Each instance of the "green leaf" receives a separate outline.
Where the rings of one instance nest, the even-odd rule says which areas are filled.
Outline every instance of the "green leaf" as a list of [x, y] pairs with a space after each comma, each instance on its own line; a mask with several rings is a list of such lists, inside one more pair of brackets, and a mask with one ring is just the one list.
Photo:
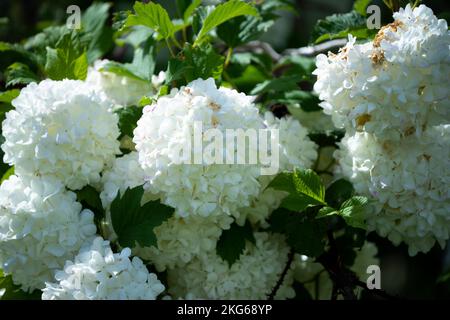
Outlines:
[[146, 3], [136, 2], [133, 8], [136, 14], [129, 15], [126, 21], [125, 25], [126, 27], [138, 25], [143, 25], [152, 29], [156, 32], [160, 34], [162, 38], [167, 39], [173, 36], [175, 27], [172, 22], [166, 10], [160, 5], [152, 2]]
[[312, 33], [312, 38], [316, 44], [320, 42], [337, 38], [345, 38], [353, 30], [357, 30], [366, 29], [366, 20], [364, 16], [355, 11], [350, 11], [352, 12], [341, 14], [334, 14], [323, 19], [318, 21], [315, 26]]
[[338, 179], [331, 184], [326, 190], [326, 194], [325, 199], [329, 206], [336, 208], [339, 208], [344, 201], [352, 197], [354, 193], [354, 189], [352, 184], [348, 181], [344, 179]]
[[131, 63], [121, 63], [114, 61], [108, 62], [103, 68], [103, 70], [115, 73], [122, 76], [130, 77], [134, 79], [150, 82], [155, 68], [156, 43], [153, 37], [153, 32], [147, 28], [141, 26], [137, 26], [125, 37], [117, 41], [122, 44], [127, 43], [131, 44], [134, 49], [133, 59]]
[[76, 193], [77, 197], [77, 201], [81, 203], [83, 207], [88, 209], [94, 212], [94, 220], [97, 226], [99, 226], [101, 222], [105, 217], [105, 212], [103, 208], [99, 193], [96, 189], [89, 185], [88, 185], [81, 189], [82, 190], [77, 190]]
[[275, 68], [283, 68], [288, 70], [283, 74], [288, 75], [297, 74], [306, 76], [310, 77], [312, 72], [315, 70], [316, 66], [315, 60], [314, 58], [297, 55], [290, 55], [282, 58], [279, 62]]
[[133, 60], [130, 66], [129, 65], [129, 70], [142, 79], [147, 81], [151, 81], [152, 76], [154, 72], [155, 67], [156, 49], [155, 44], [155, 40], [150, 36], [143, 42], [139, 46], [135, 47], [134, 52]]
[[141, 201], [144, 191], [142, 185], [131, 189], [128, 188], [122, 196], [118, 194], [111, 204], [110, 208], [111, 212], [112, 225], [114, 230], [117, 235], [119, 244], [123, 247], [127, 247], [134, 248], [137, 242], [141, 246], [153, 246], [157, 247], [157, 239], [153, 229], [160, 225], [165, 221], [172, 217], [174, 210], [173, 208], [161, 204], [159, 200], [148, 202], [141, 207]]
[[82, 80], [86, 79], [88, 67], [88, 61], [86, 52], [83, 52], [79, 57], [74, 60], [73, 65], [73, 71], [74, 79], [78, 79]]
[[113, 33], [111, 28], [106, 24], [109, 16], [109, 11], [111, 7], [112, 3], [104, 3], [94, 2], [83, 14], [81, 18], [81, 24], [83, 33], [81, 37], [82, 41], [87, 42], [87, 57], [89, 62], [92, 62], [100, 58], [112, 48], [113, 44]]
[[189, 20], [192, 16], [195, 10], [202, 2], [202, 0], [193, 0], [189, 6], [188, 6], [184, 12], [183, 17], [184, 23], [187, 24]]
[[[239, 91], [244, 92], [248, 92], [252, 90], [255, 86], [255, 85], [264, 81], [269, 77], [258, 68], [253, 65], [248, 65], [239, 76], [232, 78], [231, 81], [234, 87], [236, 87]], [[233, 65], [229, 66], [226, 73], [229, 73], [233, 66]]]
[[313, 170], [309, 169], [305, 170], [301, 169], [296, 169], [292, 172], [288, 172], [286, 171], [279, 174], [274, 178], [268, 186], [275, 189], [290, 192], [289, 196], [283, 200], [281, 206], [293, 211], [302, 211], [311, 205], [326, 205], [325, 198], [325, 188], [318, 175]]
[[18, 89], [11, 89], [13, 90], [3, 91], [5, 92], [0, 92], [0, 102], [10, 104], [14, 98], [15, 99], [20, 93], [20, 90]]
[[14, 54], [14, 58], [13, 61], [20, 61], [30, 65], [36, 66], [38, 63], [38, 56], [37, 56], [32, 52], [20, 44], [14, 44], [0, 41], [0, 53], [5, 52], [5, 53], [9, 52]]
[[344, 137], [345, 132], [342, 130], [332, 130], [334, 131], [324, 133], [320, 132], [316, 132], [312, 133], [309, 134], [310, 139], [320, 147], [324, 147], [329, 146], [338, 147], [337, 143]]
[[373, 0], [356, 0], [354, 3], [353, 8], [356, 12], [363, 16], [366, 16], [366, 9], [368, 6], [372, 1]]
[[20, 289], [20, 286], [14, 284], [11, 275], [5, 276], [0, 269], [0, 300], [40, 300], [42, 292], [40, 290], [36, 290], [31, 293], [25, 292]]
[[450, 282], [450, 271], [447, 271], [447, 272], [440, 275], [437, 280], [437, 283], [443, 283]]
[[355, 196], [342, 203], [341, 207], [339, 211], [339, 215], [343, 217], [347, 224], [355, 228], [366, 229], [366, 226], [364, 216], [364, 206], [366, 206], [368, 202], [368, 198], [361, 196]]
[[322, 219], [315, 219], [315, 215], [310, 212], [300, 215], [295, 212], [280, 208], [273, 212], [269, 220], [270, 227], [269, 231], [285, 234], [287, 238], [288, 245], [297, 253], [307, 255], [310, 257], [317, 257], [324, 251], [326, 230], [327, 223]]
[[110, 61], [103, 66], [101, 70], [111, 72], [121, 76], [129, 77], [134, 79], [137, 80], [145, 81], [144, 79], [135, 74], [133, 69], [130, 64], [124, 63], [126, 64], [122, 64], [118, 62], [114, 61]]
[[3, 175], [0, 181], [0, 184], [4, 182], [6, 180], [12, 175], [14, 175], [14, 167], [10, 167]]
[[175, 81], [185, 78], [185, 74], [191, 71], [189, 70], [193, 68], [193, 66], [189, 65], [183, 61], [178, 58], [173, 58], [169, 60], [167, 69], [165, 74], [166, 78], [165, 81], [167, 84], [171, 84], [174, 80]]
[[341, 258], [344, 265], [350, 268], [354, 265], [354, 262], [357, 255], [357, 250], [360, 250], [364, 244], [366, 240], [366, 231], [362, 229], [358, 228], [354, 228], [350, 226], [344, 227], [344, 234], [339, 233], [335, 234], [335, 240], [337, 248]]
[[326, 222], [322, 219], [316, 219], [308, 217], [302, 217], [303, 219], [297, 215], [296, 218], [291, 220], [287, 227], [287, 231], [288, 237], [287, 241], [288, 243], [296, 253], [306, 255], [310, 257], [316, 257], [324, 252], [324, 238], [326, 234]]
[[258, 16], [258, 11], [251, 5], [242, 1], [236, 0], [231, 0], [217, 6], [205, 19], [201, 28], [194, 43], [195, 46], [200, 43], [206, 35], [210, 31], [226, 21], [238, 16], [245, 15], [249, 15]]
[[399, 0], [383, 0], [384, 4], [393, 12], [397, 12], [399, 9], [401, 5]]
[[19, 62], [15, 62], [8, 67], [5, 73], [6, 79], [6, 87], [13, 86], [21, 84], [24, 85], [28, 84], [32, 82], [39, 82], [39, 78], [28, 66], [24, 64]]
[[257, 85], [249, 94], [255, 95], [259, 95], [268, 92], [277, 92], [281, 90], [286, 91], [298, 90], [298, 84], [296, 84], [302, 80], [302, 75], [293, 75], [289, 76], [277, 78], [269, 80], [263, 82]]
[[[268, 76], [272, 77], [272, 59], [268, 55], [264, 53], [260, 54], [248, 52], [241, 53], [234, 53], [231, 58], [230, 63], [231, 61], [231, 68], [234, 66], [238, 66], [242, 69], [238, 71], [239, 75], [246, 68], [251, 64], [257, 66], [263, 70]], [[233, 70], [230, 70], [231, 74], [233, 73]]]
[[255, 240], [252, 228], [249, 222], [247, 221], [244, 226], [240, 226], [235, 223], [233, 223], [229, 229], [223, 231], [217, 243], [217, 253], [223, 260], [228, 262], [230, 268], [236, 260], [237, 261], [244, 250], [246, 245], [246, 240], [255, 243]]
[[88, 64], [86, 51], [82, 48], [82, 44], [75, 34], [67, 34], [57, 43], [56, 48], [47, 47], [47, 58], [45, 66], [45, 71], [50, 78], [54, 80], [61, 80], [66, 78], [84, 80], [87, 73]]
[[120, 108], [114, 112], [119, 115], [119, 128], [121, 133], [121, 137], [128, 135], [129, 137], [133, 137], [133, 132], [137, 125], [137, 121], [139, 120], [142, 115], [143, 108], [134, 106], [130, 106], [126, 108]]
[[76, 191], [77, 197], [77, 201], [86, 203], [90, 208], [93, 208], [99, 210], [103, 210], [103, 208], [98, 191], [94, 188], [93, 187], [88, 185], [81, 189]]
[[226, 43], [228, 47], [234, 48], [249, 41], [257, 39], [260, 35], [267, 31], [274, 23], [274, 19], [264, 20], [259, 17], [247, 16], [239, 16], [228, 21], [224, 23], [217, 27], [217, 35]]
[[53, 26], [45, 28], [42, 32], [27, 39], [24, 44], [24, 48], [30, 52], [34, 52], [39, 65], [45, 65], [47, 58], [47, 47], [56, 48], [58, 42], [65, 36], [74, 34], [74, 31], [70, 30], [65, 26]]
[[326, 206], [324, 207], [323, 207], [319, 210], [317, 215], [316, 218], [322, 218], [334, 215], [338, 215], [339, 213], [337, 210], [331, 207]]
[[224, 57], [216, 53], [214, 49], [210, 44], [206, 44], [206, 45], [194, 47], [187, 45], [183, 51], [185, 59], [185, 64], [192, 66], [192, 68], [186, 70], [186, 75], [188, 83], [189, 82], [194, 80], [200, 78], [206, 79], [210, 77], [216, 79], [220, 78], [223, 69]]
[[181, 53], [176, 58], [169, 61], [166, 77], [166, 83], [182, 79], [187, 83], [199, 78], [206, 79], [211, 77], [215, 79], [219, 79], [222, 73], [224, 60], [224, 57], [216, 53], [210, 44], [205, 44], [200, 46], [194, 47], [189, 44], [187, 44]]
[[269, 96], [268, 98], [276, 103], [286, 104], [289, 107], [293, 106], [297, 107], [297, 105], [304, 111], [308, 112], [319, 111], [323, 110], [319, 107], [320, 99], [316, 95], [311, 92], [307, 91], [299, 90], [300, 89], [293, 91], [281, 92], [281, 94], [277, 94]]
[[[143, 107], [149, 105], [151, 105], [155, 100], [152, 98], [147, 96], [143, 96], [139, 101], [138, 103], [138, 107]], [[126, 130], [128, 129], [123, 129]], [[137, 123], [137, 120], [136, 121]]]

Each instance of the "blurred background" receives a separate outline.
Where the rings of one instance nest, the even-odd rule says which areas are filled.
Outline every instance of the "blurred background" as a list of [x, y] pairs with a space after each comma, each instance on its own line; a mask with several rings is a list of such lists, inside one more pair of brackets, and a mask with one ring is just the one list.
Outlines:
[[[382, 276], [382, 288], [390, 294], [409, 299], [450, 299], [450, 280], [440, 281], [445, 274], [449, 275], [450, 269], [450, 247], [443, 251], [437, 246], [427, 254], [419, 254], [412, 258], [408, 256], [406, 246], [402, 245], [395, 247], [388, 241], [370, 233], [369, 239], [378, 245]], [[84, 11], [92, 2], [87, 0], [0, 0], [0, 41], [13, 42], [18, 42], [41, 31], [48, 26], [63, 24], [67, 17], [66, 9], [69, 5], [76, 4]], [[297, 13], [284, 11], [279, 13], [280, 17], [275, 25], [265, 34], [261, 40], [268, 42], [279, 52], [287, 48], [295, 48], [305, 46], [310, 42], [310, 35], [316, 21], [334, 13], [345, 13], [350, 11], [353, 5], [353, 0], [293, 0]], [[450, 13], [450, 0], [429, 0], [421, 1], [434, 10], [436, 15], [449, 21]], [[124, 61], [129, 59], [127, 51], [122, 48], [113, 48], [107, 58]], [[119, 0], [113, 2], [112, 12], [132, 9], [134, 1]], [[156, 0], [167, 9], [172, 17], [178, 16], [174, 0]], [[385, 22], [390, 20], [390, 13], [381, 1], [372, 1], [372, 4], [377, 4], [382, 8], [383, 18]], [[163, 51], [159, 54], [159, 69], [164, 69], [167, 53]], [[7, 64], [7, 61], [0, 61], [0, 65]], [[216, 1], [205, 1], [212, 3]]]

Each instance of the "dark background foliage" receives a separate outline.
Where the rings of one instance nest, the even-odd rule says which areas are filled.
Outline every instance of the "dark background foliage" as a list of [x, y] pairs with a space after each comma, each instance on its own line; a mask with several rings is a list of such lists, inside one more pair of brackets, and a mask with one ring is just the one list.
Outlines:
[[[443, 251], [436, 245], [428, 254], [419, 254], [414, 257], [408, 257], [406, 245], [395, 247], [388, 240], [383, 239], [372, 233], [368, 239], [375, 242], [378, 246], [381, 263], [382, 279], [382, 288], [392, 295], [411, 299], [450, 298], [450, 281], [439, 281], [440, 277], [450, 272], [450, 247]], [[78, 5], [83, 12], [92, 2], [88, 0], [63, 0], [59, 1], [49, 0], [0, 0], [0, 41], [18, 42], [39, 32], [46, 27], [63, 23], [67, 17], [66, 8], [72, 4]], [[279, 52], [287, 48], [295, 48], [307, 45], [310, 40], [310, 36], [316, 21], [334, 13], [345, 13], [351, 11], [353, 0], [295, 0], [297, 14], [290, 12], [282, 12], [280, 18], [274, 26], [263, 36], [261, 40], [268, 42]], [[450, 2], [446, 0], [430, 0], [424, 1], [427, 6], [431, 7], [437, 16], [449, 20], [450, 14]], [[106, 56], [119, 61], [126, 61], [130, 59], [130, 51], [125, 48], [114, 47]], [[133, 1], [119, 0], [113, 2], [112, 12], [132, 9]], [[175, 0], [161, 0], [157, 2], [163, 5], [172, 16], [177, 16]], [[158, 69], [164, 69], [167, 60], [168, 52], [162, 50], [158, 56]], [[12, 62], [6, 53], [1, 53], [0, 58], [0, 69], [3, 70]], [[389, 21], [390, 16], [388, 10], [383, 10], [383, 21]], [[6, 171], [5, 165], [0, 163], [0, 172]], [[383, 7], [382, 1], [372, 1], [377, 4]], [[0, 84], [3, 88], [4, 80], [0, 77]]]

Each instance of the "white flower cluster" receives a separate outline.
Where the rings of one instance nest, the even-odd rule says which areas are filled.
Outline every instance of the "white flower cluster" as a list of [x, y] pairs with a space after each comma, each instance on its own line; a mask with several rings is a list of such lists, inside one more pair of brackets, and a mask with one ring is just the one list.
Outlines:
[[[177, 274], [198, 265], [222, 268], [227, 265], [216, 255], [216, 244], [221, 235], [236, 220], [242, 224], [247, 219], [256, 224], [267, 225], [266, 220], [286, 194], [265, 188], [273, 177], [260, 175], [262, 165], [210, 164], [204, 158], [201, 164], [178, 164], [175, 152], [190, 142], [196, 121], [202, 121], [202, 133], [209, 129], [217, 129], [226, 136], [226, 129], [278, 129], [280, 134], [279, 149], [281, 170], [289, 170], [296, 166], [310, 167], [317, 155], [316, 147], [307, 136], [307, 130], [294, 118], [275, 119], [269, 112], [262, 118], [250, 97], [229, 89], [216, 87], [213, 79], [195, 81], [146, 107], [134, 133], [135, 151], [119, 157], [118, 118], [110, 109], [120, 104], [126, 106], [132, 102], [116, 101], [108, 92], [120, 93], [114, 86], [125, 90], [130, 83], [100, 70], [103, 62], [99, 62], [91, 71], [91, 78], [85, 82], [70, 80], [55, 81], [47, 80], [27, 86], [13, 102], [14, 110], [9, 112], [3, 124], [5, 161], [15, 166], [15, 174], [0, 186], [0, 264], [5, 274], [12, 274], [14, 282], [26, 290], [43, 289], [43, 299], [154, 299], [165, 289], [154, 274], [149, 274], [140, 258], [129, 259], [132, 253], [152, 263], [157, 270]], [[80, 189], [87, 185], [94, 186], [99, 191], [107, 222], [104, 236], [113, 241], [116, 236], [111, 224], [110, 204], [120, 192], [143, 184], [146, 188], [142, 203], [158, 199], [176, 208], [176, 214], [156, 228], [157, 246], [126, 248], [114, 255], [107, 241], [95, 237], [96, 229], [91, 211], [83, 209], [72, 190]], [[223, 285], [223, 297], [258, 298], [269, 294], [286, 263], [288, 248], [281, 236], [255, 233], [256, 245], [249, 243], [237, 266], [220, 276], [219, 287]], [[214, 294], [215, 284], [211, 281], [197, 297], [221, 297], [222, 293]], [[294, 296], [290, 283], [280, 289], [279, 298]], [[134, 89], [129, 91], [136, 97], [143, 94]], [[246, 281], [246, 290], [240, 291], [241, 281]], [[246, 153], [259, 152], [247, 146]]]
[[[189, 216], [184, 218], [178, 217], [173, 217], [154, 229], [157, 239], [157, 247], [142, 247], [138, 246], [133, 249], [133, 253], [144, 259], [152, 262], [159, 271], [164, 271], [167, 267], [182, 266], [188, 262], [196, 255], [214, 250], [216, 243], [220, 236], [223, 229], [227, 229], [233, 221], [231, 217], [225, 216], [218, 218]], [[100, 195], [103, 205], [107, 210], [107, 215], [110, 237], [111, 241], [115, 239], [115, 235], [111, 225], [109, 207], [119, 191], [123, 194], [127, 188], [132, 188], [144, 184], [145, 180], [145, 175], [138, 161], [138, 156], [136, 152], [132, 152], [122, 157], [116, 159], [114, 164], [111, 169], [105, 172], [102, 179], [103, 185], [103, 190]], [[147, 191], [144, 194], [141, 204], [158, 199], [159, 196]]]
[[92, 67], [89, 67], [86, 82], [102, 99], [108, 103], [112, 109], [133, 105], [137, 105], [143, 96], [149, 96], [155, 94], [165, 79], [165, 74], [162, 70], [158, 76], [154, 75], [153, 74], [151, 83], [142, 80], [116, 74], [116, 73], [106, 71], [102, 69], [111, 61], [104, 59], [106, 60], [97, 60]]
[[279, 119], [274, 116], [272, 112], [266, 112], [264, 115], [264, 123], [269, 128], [279, 130], [280, 170], [293, 170], [294, 167], [309, 168], [313, 165], [314, 161], [317, 157], [317, 145], [309, 139], [307, 129], [301, 125], [299, 121], [290, 116]]
[[421, 5], [413, 10], [409, 5], [394, 15], [394, 22], [382, 28], [373, 41], [362, 44], [355, 44], [356, 39], [352, 37], [345, 47], [337, 54], [321, 55], [317, 56], [317, 81], [314, 88], [319, 94], [325, 113], [331, 114], [335, 125], [351, 133], [361, 130], [395, 140], [414, 134], [420, 135], [424, 126], [438, 125], [449, 121], [450, 113], [448, 108], [450, 91], [449, 87], [450, 61], [450, 33], [446, 21], [435, 17], [431, 9]]
[[131, 251], [127, 248], [118, 253], [113, 253], [108, 242], [98, 236], [93, 242], [91, 246], [87, 246], [81, 249], [79, 254], [75, 257], [74, 261], [67, 261], [62, 271], [58, 271], [55, 277], [58, 283], [47, 283], [42, 295], [42, 300], [129, 300], [133, 299], [148, 300], [155, 300], [165, 289], [155, 274], [149, 273], [146, 267], [140, 259], [135, 257], [130, 260]]
[[232, 218], [228, 217], [223, 217], [223, 223], [218, 223], [217, 219], [213, 219], [209, 217], [190, 216], [185, 218], [173, 217], [166, 221], [161, 225], [154, 229], [155, 234], [157, 238], [157, 247], [138, 247], [133, 251], [138, 256], [153, 263], [158, 271], [163, 271], [167, 269], [184, 266], [197, 256], [216, 251], [216, 244], [222, 233], [222, 230], [228, 228], [232, 222]]
[[370, 229], [375, 230], [383, 237], [388, 237], [394, 244], [398, 244], [402, 241], [409, 245], [409, 254], [414, 255], [418, 252], [428, 252], [437, 241], [443, 248], [450, 235], [450, 193], [448, 188], [450, 181], [450, 174], [448, 170], [450, 166], [450, 124], [436, 127], [428, 128], [419, 139], [413, 136], [403, 139], [401, 144], [379, 141], [373, 135], [364, 132], [345, 137], [341, 143], [342, 150], [336, 151], [336, 156], [340, 164], [340, 173], [350, 178], [358, 192], [369, 195], [374, 201], [367, 215], [367, 222]]
[[56, 270], [63, 267], [65, 261], [75, 256], [85, 241], [92, 241], [96, 232], [96, 228], [93, 222], [93, 213], [88, 210], [83, 210], [80, 204], [76, 200], [76, 195], [72, 192], [66, 191], [61, 183], [53, 178], [36, 178], [30, 179], [13, 175], [0, 185], [0, 266], [6, 275], [12, 273], [14, 283], [19, 284], [23, 290], [43, 289], [45, 282], [51, 280]]
[[[157, 102], [144, 108], [143, 114], [134, 133], [134, 140], [139, 156], [139, 161], [146, 175], [148, 189], [154, 193], [162, 192], [162, 199], [166, 204], [176, 208], [176, 215], [183, 217], [191, 215], [207, 216], [232, 215], [238, 214], [237, 208], [249, 206], [251, 199], [258, 195], [260, 169], [258, 165], [236, 164], [210, 164], [204, 158], [200, 164], [194, 164], [194, 158], [203, 156], [203, 150], [198, 151], [193, 142], [196, 122], [201, 123], [201, 134], [210, 128], [222, 131], [225, 138], [225, 129], [260, 129], [265, 126], [251, 98], [234, 90], [222, 87], [218, 89], [212, 78], [207, 80], [197, 79], [179, 90], [173, 89], [170, 95], [159, 98]], [[190, 164], [180, 163], [180, 157], [190, 157], [193, 152]], [[187, 146], [191, 146], [188, 151], [183, 154], [182, 150]], [[247, 150], [256, 154], [258, 150]], [[232, 150], [232, 155], [236, 155], [236, 150]], [[228, 155], [228, 149], [223, 152]]]
[[[317, 157], [317, 145], [309, 139], [307, 130], [294, 118], [290, 116], [279, 119], [274, 116], [272, 112], [266, 112], [264, 115], [264, 123], [267, 128], [278, 130], [279, 136], [279, 167], [280, 171], [286, 170], [290, 171], [296, 167], [303, 168], [310, 168], [313, 164]], [[288, 194], [288, 193], [267, 187], [275, 176], [260, 176], [258, 180], [260, 184], [260, 193], [248, 206], [239, 210], [240, 214], [237, 219], [239, 224], [244, 224], [246, 218], [254, 224], [259, 222], [263, 226], [267, 226], [266, 220], [274, 209], [278, 208], [281, 202]]]
[[107, 107], [89, 87], [82, 81], [68, 80], [57, 81], [45, 80], [38, 84], [32, 83], [22, 90], [20, 95], [11, 102], [15, 109], [8, 112], [2, 126], [5, 139], [2, 148], [5, 154], [4, 161], [15, 167], [15, 172], [21, 175], [27, 174], [39, 176], [52, 176], [62, 181], [69, 189], [80, 189], [88, 184], [94, 184], [100, 181], [100, 173], [116, 154], [120, 153], [117, 138], [119, 136], [118, 119], [115, 114], [108, 112]]
[[[281, 235], [258, 232], [254, 234], [256, 241], [255, 245], [249, 242], [240, 257], [231, 267], [214, 252], [201, 255], [182, 268], [175, 268], [168, 271], [168, 279], [169, 293], [175, 298], [198, 299], [266, 299], [274, 288], [287, 262], [289, 249]], [[285, 282], [276, 297], [280, 299], [292, 298], [296, 294], [292, 288], [292, 283]]]
[[449, 114], [450, 34], [445, 20], [438, 20], [430, 9], [423, 5], [413, 9], [409, 6], [394, 14], [394, 22], [382, 28], [372, 42], [356, 45], [353, 37], [338, 55], [317, 56], [317, 79], [315, 89], [323, 100], [322, 106], [327, 114], [331, 114], [335, 125], [346, 129], [346, 135], [335, 155], [341, 168], [337, 170], [352, 181], [357, 192], [370, 196], [376, 201], [367, 215], [368, 228], [388, 237], [395, 245], [403, 241], [409, 245], [409, 253], [426, 252], [438, 241], [442, 247], [450, 236], [450, 194], [448, 190], [450, 175], [447, 169], [450, 165], [449, 148]]
[[[116, 155], [120, 153], [117, 137], [119, 136], [118, 117], [107, 108], [112, 105], [86, 82], [71, 80], [54, 81], [44, 80], [38, 84], [32, 83], [23, 89], [18, 97], [12, 101], [14, 109], [7, 114], [2, 126], [2, 132], [5, 138], [2, 148], [5, 154], [4, 161], [14, 166], [15, 174], [0, 185], [0, 267], [6, 275], [11, 274], [14, 282], [26, 291], [45, 288], [45, 282], [52, 281], [56, 271], [63, 268], [65, 262], [74, 258], [82, 247], [92, 242], [96, 233], [96, 227], [93, 221], [93, 213], [89, 210], [83, 210], [74, 193], [65, 188], [76, 190], [88, 185], [100, 187], [102, 172], [116, 163], [129, 165], [133, 162], [114, 161]], [[155, 298], [161, 291], [154, 274], [142, 283], [142, 288], [131, 291], [113, 291], [114, 285], [122, 287], [124, 282], [129, 282], [129, 275], [124, 271], [119, 280], [107, 280], [108, 292], [100, 292], [98, 298], [134, 297], [138, 298]], [[117, 268], [129, 268], [128, 272], [141, 281], [144, 266], [139, 259], [127, 265], [123, 260]], [[118, 189], [112, 184], [105, 184], [102, 200], [106, 203], [111, 201]], [[83, 290], [91, 290], [87, 285], [72, 295], [77, 298], [91, 296]], [[143, 174], [137, 177], [138, 181], [127, 180], [127, 184], [144, 184]], [[145, 292], [148, 286], [155, 287], [154, 292]], [[111, 258], [109, 252], [105, 251], [107, 264]], [[102, 179], [116, 180], [106, 174]], [[57, 289], [54, 297], [64, 295]], [[136, 158], [136, 170], [140, 168]], [[75, 280], [75, 287], [80, 284]]]
[[[255, 127], [265, 127], [279, 129], [280, 138], [279, 145], [282, 169], [291, 169], [295, 166], [309, 167], [316, 156], [316, 146], [308, 139], [306, 130], [293, 118], [276, 119], [268, 113], [263, 120], [251, 104], [250, 99], [231, 90], [221, 88], [217, 90], [212, 79], [196, 81], [167, 97], [160, 98], [156, 105], [150, 106], [139, 122], [139, 126], [135, 133], [135, 140], [138, 144], [138, 152], [133, 152], [117, 159], [111, 169], [102, 174], [103, 190], [100, 195], [104, 207], [107, 208], [119, 191], [123, 193], [126, 189], [141, 185], [151, 177], [157, 176], [162, 170], [167, 180], [182, 181], [185, 186], [159, 178], [146, 189], [142, 203], [159, 198], [165, 199], [183, 196], [183, 203], [175, 200], [169, 204], [178, 209], [178, 214], [154, 229], [157, 239], [157, 247], [136, 247], [133, 253], [153, 263], [159, 271], [184, 266], [198, 256], [213, 253], [222, 230], [229, 228], [234, 219], [227, 214], [203, 215], [193, 214], [201, 201], [211, 201], [214, 206], [217, 200], [205, 198], [207, 189], [216, 192], [216, 198], [230, 199], [230, 188], [234, 189], [232, 194], [246, 192], [246, 188], [238, 184], [247, 182], [246, 171], [235, 165], [178, 165], [174, 163], [167, 163], [166, 159], [170, 160], [170, 149], [182, 146], [190, 136], [182, 135], [182, 130], [174, 131], [174, 128], [192, 126], [195, 120], [204, 117], [215, 117], [213, 111], [218, 112], [217, 119], [223, 119], [223, 129], [233, 128], [239, 120], [237, 108], [244, 108], [244, 112], [250, 113], [251, 124]], [[233, 213], [241, 225], [247, 218], [254, 223], [263, 222], [277, 206], [287, 193], [270, 189], [264, 190], [273, 177], [260, 176], [256, 181], [253, 175], [250, 182], [259, 196], [252, 198], [251, 205]], [[229, 180], [221, 181], [228, 176], [223, 174], [223, 169], [231, 171], [239, 183]], [[236, 206], [239, 202], [234, 195], [226, 204]], [[200, 95], [208, 91], [210, 102]], [[199, 110], [194, 109], [192, 100], [197, 101]], [[146, 169], [144, 163], [151, 159], [151, 166]], [[166, 128], [160, 133], [152, 127]], [[110, 239], [114, 239], [114, 231], [110, 228], [111, 235]], [[225, 186], [220, 189], [215, 186], [220, 183]], [[192, 199], [193, 192], [200, 199]], [[246, 129], [245, 123], [238, 127]], [[206, 107], [201, 104], [210, 103]], [[196, 185], [197, 180], [202, 184]]]

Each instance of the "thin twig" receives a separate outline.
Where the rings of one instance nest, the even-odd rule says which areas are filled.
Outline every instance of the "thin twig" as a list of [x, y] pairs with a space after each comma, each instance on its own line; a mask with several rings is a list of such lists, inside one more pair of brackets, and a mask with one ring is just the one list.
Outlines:
[[297, 55], [312, 57], [320, 53], [328, 52], [330, 50], [343, 46], [347, 43], [347, 39], [335, 39], [315, 45], [292, 49], [293, 48], [284, 50], [281, 54], [276, 51], [271, 45], [265, 42], [259, 41], [251, 41], [239, 47], [235, 48], [235, 52], [243, 52], [264, 53], [270, 56], [273, 61], [278, 61], [285, 57]]
[[283, 55], [294, 55], [309, 56], [311, 57], [316, 55], [320, 53], [325, 53], [329, 51], [330, 50], [344, 46], [347, 42], [347, 39], [336, 39], [328, 41], [319, 44], [295, 49], [286, 49], [283, 53]]
[[367, 292], [373, 295], [375, 295], [381, 298], [389, 300], [398, 300], [402, 299], [400, 297], [388, 294], [387, 292], [381, 289], [368, 289], [367, 284], [360, 280], [358, 280], [355, 282], [356, 286], [357, 286], [363, 289]]
[[268, 298], [268, 300], [274, 300], [275, 297], [277, 292], [281, 286], [284, 281], [286, 275], [290, 268], [294, 258], [294, 252], [291, 250], [288, 255], [288, 260], [283, 271], [280, 276], [275, 286], [270, 294]]

